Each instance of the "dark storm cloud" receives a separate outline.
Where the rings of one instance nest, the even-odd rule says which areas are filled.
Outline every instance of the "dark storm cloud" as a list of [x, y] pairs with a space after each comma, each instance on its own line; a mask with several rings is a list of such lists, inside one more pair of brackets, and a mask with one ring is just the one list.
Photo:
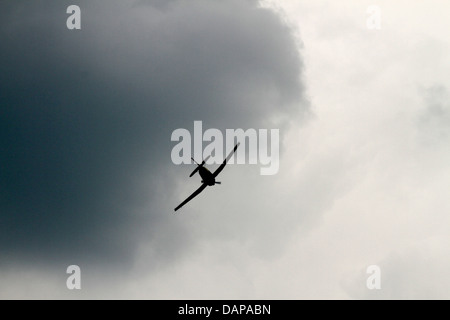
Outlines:
[[[170, 169], [171, 132], [178, 127], [190, 128], [195, 120], [204, 120], [207, 126], [221, 128], [274, 126], [272, 119], [283, 119], [299, 115], [303, 89], [300, 77], [302, 66], [291, 32], [272, 11], [256, 8], [256, 1], [172, 1], [166, 5], [158, 1], [3, 1], [0, 16], [0, 38], [2, 42], [0, 62], [0, 263], [18, 259], [32, 259], [65, 262], [69, 259], [80, 261], [116, 262], [130, 257], [143, 234], [153, 239], [154, 251], [171, 255], [190, 242], [184, 227], [170, 219], [173, 204], [167, 202], [173, 181], [168, 173]], [[69, 31], [66, 27], [66, 8], [72, 4], [80, 5], [82, 12], [82, 31]], [[162, 235], [168, 232], [175, 235], [169, 239]]]

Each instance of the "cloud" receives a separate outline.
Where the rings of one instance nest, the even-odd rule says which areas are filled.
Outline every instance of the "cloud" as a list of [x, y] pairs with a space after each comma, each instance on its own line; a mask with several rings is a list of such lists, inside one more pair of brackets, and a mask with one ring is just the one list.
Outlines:
[[448, 291], [449, 279], [445, 275], [450, 263], [448, 258], [447, 249], [443, 247], [443, 243], [448, 242], [448, 237], [444, 236], [438, 236], [401, 250], [392, 252], [384, 259], [378, 263], [381, 273], [381, 288], [378, 290], [369, 290], [365, 284], [369, 275], [363, 270], [356, 279], [349, 281], [344, 285], [352, 298], [361, 299], [434, 299], [449, 299]]
[[285, 127], [289, 121], [306, 112], [302, 79], [303, 66], [292, 32], [273, 11], [258, 8], [255, 1], [200, 1], [175, 1], [162, 6], [160, 1], [78, 1], [82, 14], [82, 30], [69, 32], [66, 27], [68, 1], [60, 1], [45, 6], [38, 2], [6, 2], [0, 16], [0, 34], [2, 41], [0, 82], [2, 107], [0, 111], [0, 256], [2, 265], [27, 264], [31, 263], [64, 265], [71, 264], [131, 265], [136, 252], [145, 239], [148, 254], [154, 257], [153, 268], [180, 255], [196, 241], [186, 222], [171, 215], [178, 178], [173, 174], [182, 172], [170, 164], [171, 132], [176, 128], [193, 126], [193, 120], [203, 120], [206, 126], [220, 128]]
[[[0, 56], [0, 166], [0, 230], [0, 297], [109, 298], [357, 298], [447, 298], [448, 188], [448, 53], [444, 0], [421, 4], [381, 1], [382, 30], [374, 32], [366, 28], [368, 2], [278, 1], [276, 11], [257, 9], [257, 1], [144, 1], [78, 1], [82, 11], [82, 31], [70, 33], [65, 27], [67, 0], [43, 7], [41, 2], [6, 1], [0, 13], [0, 35], [3, 41]], [[221, 177], [222, 185], [208, 189], [175, 216], [172, 209], [198, 186], [198, 177], [189, 180], [190, 166], [174, 166], [170, 160], [170, 135], [175, 128], [192, 129], [194, 120], [203, 120], [204, 128], [279, 128], [283, 142], [279, 175], [261, 178], [258, 166], [228, 166]], [[83, 292], [70, 292], [65, 288], [66, 270], [68, 264], [81, 264]], [[382, 268], [382, 291], [368, 291], [366, 267], [375, 263]], [[308, 111], [303, 80], [306, 76], [315, 118], [303, 123], [301, 115]], [[296, 32], [288, 25], [300, 24], [301, 38], [306, 45], [299, 56]]]
[[434, 146], [439, 145], [442, 143], [446, 143], [450, 137], [450, 111], [449, 94], [447, 88], [444, 86], [436, 85], [422, 90], [422, 94], [425, 102], [425, 107], [421, 114], [418, 116], [419, 137], [425, 146]]

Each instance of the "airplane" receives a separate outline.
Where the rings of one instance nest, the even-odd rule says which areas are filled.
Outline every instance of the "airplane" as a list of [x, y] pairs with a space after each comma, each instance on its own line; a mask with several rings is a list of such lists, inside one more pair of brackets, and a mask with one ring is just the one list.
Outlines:
[[190, 201], [204, 190], [208, 186], [213, 186], [216, 184], [221, 184], [221, 182], [215, 180], [218, 175], [224, 168], [229, 160], [236, 151], [240, 144], [241, 143], [237, 143], [233, 150], [229, 154], [224, 160], [217, 170], [213, 173], [204, 166], [206, 162], [210, 157], [209, 155], [201, 164], [197, 163], [192, 157], [191, 159], [198, 165], [195, 169], [190, 175], [191, 178], [195, 173], [199, 172], [202, 179], [202, 185], [192, 194], [184, 201], [180, 205], [173, 210], [177, 211], [178, 210]]

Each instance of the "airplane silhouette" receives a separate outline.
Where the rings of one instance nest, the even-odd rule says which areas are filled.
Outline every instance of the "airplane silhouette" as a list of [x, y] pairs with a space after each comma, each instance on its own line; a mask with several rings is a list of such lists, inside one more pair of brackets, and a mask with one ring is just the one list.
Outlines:
[[191, 178], [195, 173], [199, 172], [202, 179], [202, 185], [192, 194], [184, 201], [180, 205], [173, 210], [177, 211], [178, 210], [190, 201], [204, 190], [208, 186], [213, 186], [216, 184], [220, 184], [222, 183], [215, 180], [218, 175], [224, 168], [229, 160], [238, 148], [240, 144], [239, 142], [230, 153], [224, 160], [217, 170], [213, 173], [204, 166], [206, 162], [210, 157], [209, 156], [199, 164], [192, 158], [191, 159], [198, 165], [195, 169], [190, 175]]

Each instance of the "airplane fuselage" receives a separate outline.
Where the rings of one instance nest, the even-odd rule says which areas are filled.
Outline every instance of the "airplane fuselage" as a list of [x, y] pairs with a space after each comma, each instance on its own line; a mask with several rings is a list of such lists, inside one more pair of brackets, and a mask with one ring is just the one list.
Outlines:
[[209, 157], [205, 160], [203, 160], [201, 164], [197, 163], [193, 158], [191, 158], [197, 165], [196, 169], [188, 176], [191, 177], [196, 173], [199, 173], [202, 179], [202, 185], [195, 191], [185, 200], [178, 206], [174, 210], [174, 212], [178, 210], [194, 198], [204, 190], [208, 186], [213, 186], [216, 184], [222, 184], [215, 179], [221, 172], [224, 168], [232, 156], [236, 151], [240, 144], [241, 143], [237, 143], [232, 151], [228, 155], [224, 160], [220, 166], [212, 174], [208, 169], [203, 166], [209, 158]]
[[215, 179], [213, 175], [208, 169], [203, 166], [199, 168], [199, 173], [204, 183], [205, 183], [210, 186], [212, 186], [216, 184], [216, 183]]

